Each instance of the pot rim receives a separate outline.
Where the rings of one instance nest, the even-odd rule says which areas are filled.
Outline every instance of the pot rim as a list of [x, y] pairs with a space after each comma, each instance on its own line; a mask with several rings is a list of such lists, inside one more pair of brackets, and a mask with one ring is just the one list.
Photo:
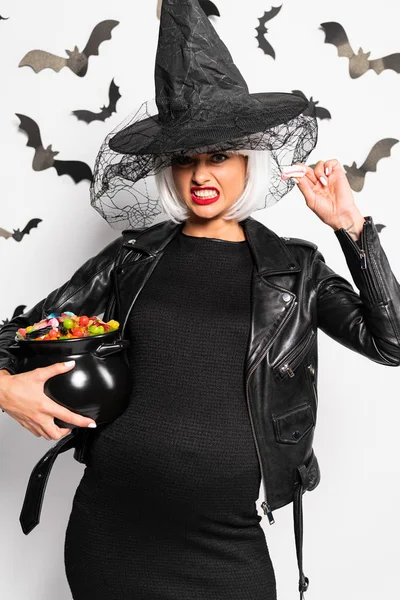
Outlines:
[[101, 334], [79, 338], [60, 340], [54, 339], [56, 340], [33, 340], [35, 339], [29, 340], [15, 340], [14, 343], [20, 345], [31, 345], [47, 343], [55, 343], [59, 345], [71, 343], [82, 342], [86, 340], [102, 339], [106, 338], [111, 335], [119, 332], [121, 330], [117, 329], [116, 330], [108, 332]]

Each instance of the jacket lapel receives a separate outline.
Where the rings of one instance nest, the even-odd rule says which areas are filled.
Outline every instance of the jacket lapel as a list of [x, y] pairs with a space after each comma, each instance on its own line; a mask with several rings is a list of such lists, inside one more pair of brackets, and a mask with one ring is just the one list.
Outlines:
[[127, 240], [123, 244], [123, 248], [128, 252], [123, 263], [114, 269], [114, 279], [118, 308], [118, 315], [122, 322], [121, 337], [124, 337], [127, 322], [134, 303], [161, 257], [164, 249], [167, 244], [178, 232], [181, 225], [168, 220], [157, 224], [137, 234], [129, 230], [122, 231]]
[[275, 275], [297, 274], [301, 269], [300, 265], [296, 262], [283, 241], [275, 232], [253, 218], [250, 217], [243, 222], [247, 239], [251, 249], [255, 265], [252, 278], [252, 305], [251, 328], [246, 359], [246, 375], [250, 373], [255, 365], [257, 365], [286, 323], [295, 307], [296, 296], [290, 290], [285, 288]]
[[[294, 274], [302, 269], [290, 253], [286, 245], [277, 234], [253, 218], [249, 217], [241, 222], [252, 254], [255, 267], [252, 278], [252, 303], [251, 330], [247, 354], [247, 371], [249, 371], [260, 355], [270, 345], [285, 323], [294, 307], [295, 295], [289, 290], [269, 280], [270, 276], [281, 274]], [[116, 267], [114, 273], [119, 315], [122, 320], [121, 336], [124, 336], [126, 324], [133, 306], [139, 294], [161, 257], [166, 246], [183, 227], [183, 223], [177, 224], [169, 220], [157, 224], [137, 234], [129, 230], [122, 232], [126, 239], [123, 246], [128, 252], [122, 265]], [[287, 300], [288, 296], [283, 294], [290, 294], [290, 301]]]

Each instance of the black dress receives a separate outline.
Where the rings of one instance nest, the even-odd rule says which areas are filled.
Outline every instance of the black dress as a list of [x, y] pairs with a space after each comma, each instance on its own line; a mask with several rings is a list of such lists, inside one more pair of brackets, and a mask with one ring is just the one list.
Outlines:
[[131, 339], [130, 360], [133, 382], [131, 402], [125, 412], [95, 435], [85, 470], [75, 494], [65, 537], [65, 564], [67, 579], [75, 600], [276, 600], [275, 574], [255, 503], [259, 495], [260, 471], [244, 391], [244, 365], [250, 327], [252, 258], [247, 241], [235, 242], [189, 236], [180, 231], [171, 241], [135, 303], [126, 330]]

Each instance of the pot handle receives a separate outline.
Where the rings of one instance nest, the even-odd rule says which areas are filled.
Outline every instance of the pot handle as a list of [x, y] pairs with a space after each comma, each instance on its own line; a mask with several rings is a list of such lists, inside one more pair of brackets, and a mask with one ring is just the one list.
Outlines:
[[9, 351], [11, 351], [11, 353], [18, 356], [21, 349], [19, 344], [17, 343], [15, 343], [13, 344], [6, 349]]
[[118, 352], [129, 347], [131, 343], [127, 340], [121, 340], [117, 340], [111, 344], [105, 343], [100, 345], [93, 353], [93, 355], [100, 358], [104, 358], [108, 356]]

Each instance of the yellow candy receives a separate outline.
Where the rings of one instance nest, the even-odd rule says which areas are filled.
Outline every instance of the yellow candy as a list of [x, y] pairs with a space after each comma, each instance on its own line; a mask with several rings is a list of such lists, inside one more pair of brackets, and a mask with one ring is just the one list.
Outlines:
[[33, 330], [33, 326], [28, 326], [26, 329], [26, 333], [28, 333], [32, 331]]
[[110, 320], [107, 324], [108, 325], [113, 329], [118, 329], [120, 325], [118, 321], [114, 320]]

